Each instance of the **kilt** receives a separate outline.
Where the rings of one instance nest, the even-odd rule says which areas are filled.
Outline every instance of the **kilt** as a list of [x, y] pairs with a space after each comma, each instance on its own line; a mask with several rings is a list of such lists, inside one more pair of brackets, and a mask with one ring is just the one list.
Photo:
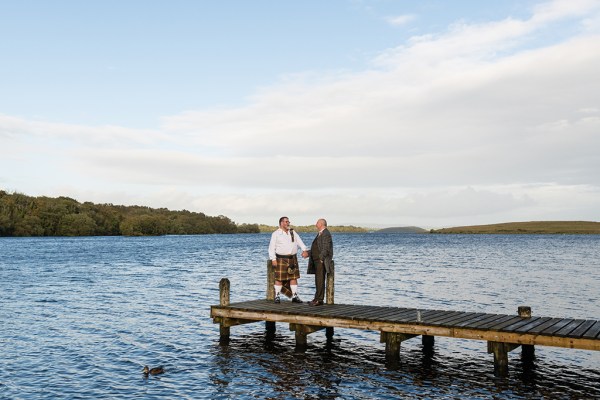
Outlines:
[[[281, 258], [277, 257], [277, 266], [274, 266], [273, 270], [274, 272], [274, 279], [277, 281], [286, 281], [290, 280], [299, 279], [300, 277], [299, 267], [297, 257], [295, 254], [292, 259], [285, 258]], [[289, 274], [288, 269], [288, 268], [293, 267], [293, 272]]]

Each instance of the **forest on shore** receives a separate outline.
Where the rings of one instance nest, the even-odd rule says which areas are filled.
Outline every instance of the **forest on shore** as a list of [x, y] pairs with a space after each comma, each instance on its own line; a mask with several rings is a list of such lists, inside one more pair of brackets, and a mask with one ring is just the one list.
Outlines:
[[163, 208], [156, 209], [143, 206], [127, 206], [108, 204], [81, 203], [69, 197], [33, 197], [18, 193], [9, 193], [0, 189], [0, 237], [27, 236], [117, 236], [121, 235], [136, 236], [175, 234], [187, 235], [192, 234], [241, 233], [259, 233], [258, 224], [237, 224], [224, 215], [208, 216], [202, 213], [186, 211], [173, 211]]

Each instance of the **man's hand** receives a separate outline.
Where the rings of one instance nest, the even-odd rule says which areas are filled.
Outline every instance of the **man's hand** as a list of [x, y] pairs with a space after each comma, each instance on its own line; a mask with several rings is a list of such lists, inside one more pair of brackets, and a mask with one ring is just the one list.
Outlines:
[[302, 252], [302, 257], [306, 259], [307, 257], [308, 259], [309, 252], [308, 254], [308, 250], [307, 252], [306, 250]]

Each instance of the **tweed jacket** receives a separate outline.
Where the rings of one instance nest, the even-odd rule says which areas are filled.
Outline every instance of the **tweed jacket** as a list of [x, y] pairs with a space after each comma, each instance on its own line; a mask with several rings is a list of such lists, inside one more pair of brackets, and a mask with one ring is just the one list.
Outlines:
[[[326, 273], [332, 273], [334, 269], [333, 256], [333, 243], [331, 234], [327, 228], [325, 228], [320, 235], [316, 236], [313, 242], [313, 244], [315, 240], [319, 251], [319, 259], [323, 261], [325, 267]], [[309, 257], [307, 273], [310, 274], [314, 274], [315, 269], [314, 262], [311, 255], [309, 250]]]

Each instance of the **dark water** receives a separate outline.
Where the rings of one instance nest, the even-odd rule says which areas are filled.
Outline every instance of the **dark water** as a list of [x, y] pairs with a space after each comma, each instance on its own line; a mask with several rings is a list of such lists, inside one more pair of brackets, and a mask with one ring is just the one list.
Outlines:
[[[537, 346], [534, 366], [523, 366], [519, 349], [509, 355], [509, 378], [496, 378], [493, 374], [493, 356], [486, 353], [486, 343], [438, 337], [432, 354], [423, 353], [419, 337], [402, 343], [400, 366], [388, 369], [378, 332], [336, 329], [334, 343], [327, 343], [323, 331], [310, 335], [307, 353], [294, 352], [294, 337], [285, 324], [278, 324], [275, 341], [266, 342], [263, 323], [233, 327], [230, 346], [219, 346], [219, 330], [209, 317], [209, 305], [218, 303], [218, 282], [224, 276], [231, 280], [232, 302], [264, 297], [268, 235], [251, 235], [175, 236], [152, 238], [5, 238], [0, 240], [0, 399], [100, 398], [121, 399], [141, 398], [172, 399], [214, 398], [327, 399], [410, 398], [546, 399], [600, 398], [600, 352], [563, 349]], [[336, 257], [336, 302], [515, 314], [519, 305], [531, 305], [534, 315], [600, 319], [600, 236], [504, 236], [336, 234], [334, 238]], [[300, 279], [300, 296], [309, 301], [314, 291], [312, 275]], [[166, 374], [145, 379], [141, 372], [143, 365], [164, 365]], [[305, 235], [303, 240], [309, 244], [313, 235]]]

